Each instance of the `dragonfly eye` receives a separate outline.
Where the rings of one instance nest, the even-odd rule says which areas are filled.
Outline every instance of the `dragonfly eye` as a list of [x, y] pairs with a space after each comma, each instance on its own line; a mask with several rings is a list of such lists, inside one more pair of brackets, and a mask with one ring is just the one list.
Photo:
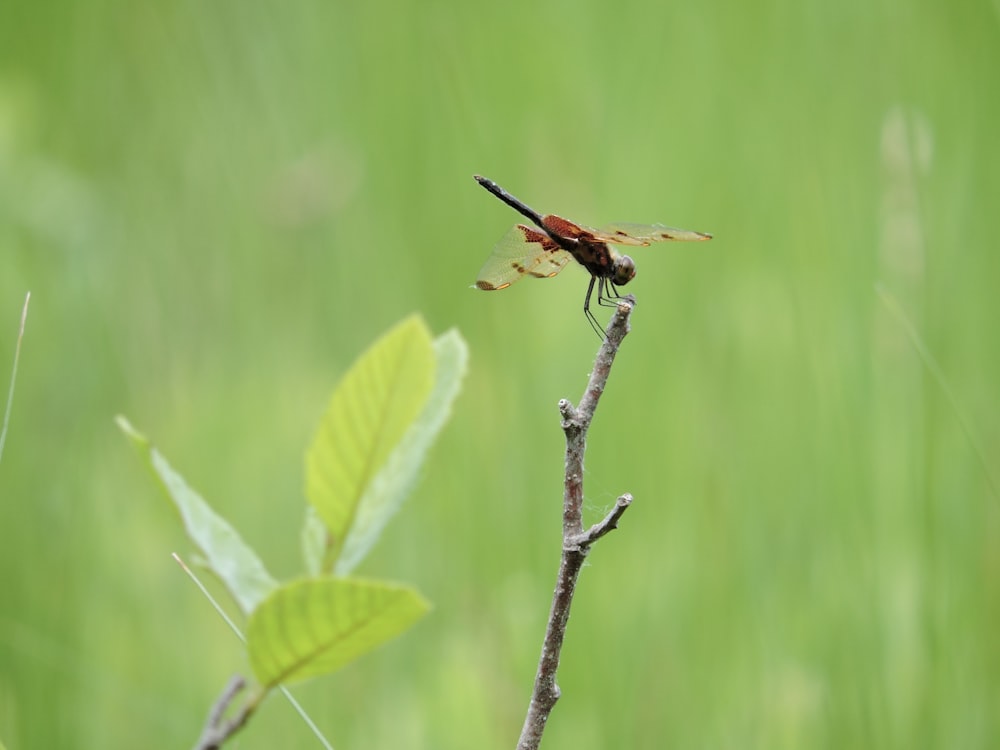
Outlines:
[[634, 262], [629, 256], [625, 255], [617, 259], [613, 268], [612, 281], [617, 286], [625, 285], [634, 278], [636, 271]]

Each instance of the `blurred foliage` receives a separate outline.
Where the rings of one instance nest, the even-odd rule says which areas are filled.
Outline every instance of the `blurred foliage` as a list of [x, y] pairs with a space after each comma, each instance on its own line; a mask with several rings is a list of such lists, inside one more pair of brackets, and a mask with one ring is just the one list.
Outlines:
[[[556, 401], [579, 398], [597, 344], [580, 310], [586, 279], [579, 269], [488, 295], [467, 288], [494, 243], [518, 217], [474, 184], [473, 173], [488, 175], [535, 207], [585, 222], [656, 221], [715, 233], [711, 244], [637, 249], [634, 320], [590, 435], [586, 489], [593, 519], [625, 490], [637, 498], [620, 530], [598, 545], [581, 580], [546, 747], [981, 748], [1000, 742], [1000, 505], [986, 474], [1000, 475], [998, 251], [993, 220], [1000, 197], [1000, 5], [962, 0], [651, 3], [319, 3], [14, 0], [0, 8], [0, 359], [11, 361], [25, 291], [33, 293], [0, 481], [0, 735], [9, 747], [175, 747], [189, 745], [243, 650], [168, 556], [186, 542], [111, 422], [122, 411], [147, 428], [187, 479], [239, 528], [279, 578], [296, 571], [303, 447], [327, 393], [363, 345], [406, 313], [421, 309], [434, 331], [458, 326], [472, 348], [468, 384], [412, 498], [358, 573], [411, 580], [437, 605], [432, 616], [383, 651], [295, 692], [337, 748], [504, 748], [513, 746], [524, 714], [558, 558], [562, 449]], [[282, 701], [268, 702], [241, 747], [314, 747], [313, 740]], [[897, 299], [945, 373], [987, 465], [898, 322], [877, 298], [877, 282]]]

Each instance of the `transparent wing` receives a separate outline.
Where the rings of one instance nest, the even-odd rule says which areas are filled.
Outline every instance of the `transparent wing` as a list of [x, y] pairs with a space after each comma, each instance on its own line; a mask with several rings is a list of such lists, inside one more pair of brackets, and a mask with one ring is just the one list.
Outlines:
[[497, 290], [505, 288], [527, 276], [546, 278], [554, 276], [559, 273], [572, 256], [558, 246], [545, 232], [519, 223], [511, 229], [498, 243], [478, 274], [475, 286], [482, 290]]
[[658, 224], [651, 225], [627, 223], [614, 223], [592, 231], [595, 237], [603, 241], [622, 245], [645, 246], [655, 242], [670, 241], [702, 241], [712, 239], [711, 234], [676, 228]]

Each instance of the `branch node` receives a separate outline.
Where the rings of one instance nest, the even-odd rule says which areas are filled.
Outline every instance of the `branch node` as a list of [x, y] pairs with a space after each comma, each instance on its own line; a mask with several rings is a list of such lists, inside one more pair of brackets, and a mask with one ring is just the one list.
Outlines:
[[558, 403], [558, 407], [563, 420], [563, 428], [565, 429], [568, 423], [576, 421], [578, 417], [578, 411], [568, 399], [561, 399]]

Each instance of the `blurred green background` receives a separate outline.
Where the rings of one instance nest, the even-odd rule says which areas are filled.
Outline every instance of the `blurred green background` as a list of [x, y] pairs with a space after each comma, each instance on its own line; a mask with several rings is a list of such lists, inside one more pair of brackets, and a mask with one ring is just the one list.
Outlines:
[[[579, 399], [598, 343], [579, 310], [587, 278], [579, 268], [490, 295], [469, 289], [482, 262], [518, 216], [472, 182], [474, 172], [488, 175], [535, 207], [587, 223], [656, 221], [715, 233], [713, 243], [636, 249], [638, 309], [590, 435], [585, 492], [593, 521], [625, 490], [636, 497], [619, 530], [595, 547], [579, 589], [545, 748], [985, 748], [1000, 745], [1000, 500], [989, 476], [1000, 477], [1000, 269], [996, 225], [1000, 194], [1000, 4], [967, 0], [619, 2], [162, 2], [15, 0], [0, 11], [0, 375], [4, 393], [25, 291], [33, 292], [0, 484], [0, 735], [8, 748], [189, 747], [231, 672], [247, 670], [239, 645], [168, 555], [191, 547], [111, 418], [124, 412], [243, 533], [280, 578], [298, 573], [303, 453], [336, 379], [370, 341], [409, 312], [422, 311], [436, 332], [457, 325], [472, 348], [466, 388], [413, 496], [361, 572], [413, 582], [437, 605], [430, 618], [379, 653], [295, 691], [336, 748], [512, 748], [523, 720], [558, 559], [563, 446], [556, 401]], [[271, 699], [240, 738], [240, 748], [318, 746], [282, 699]], [[877, 283], [896, 299], [938, 360], [959, 407], [957, 411], [875, 290]]]

